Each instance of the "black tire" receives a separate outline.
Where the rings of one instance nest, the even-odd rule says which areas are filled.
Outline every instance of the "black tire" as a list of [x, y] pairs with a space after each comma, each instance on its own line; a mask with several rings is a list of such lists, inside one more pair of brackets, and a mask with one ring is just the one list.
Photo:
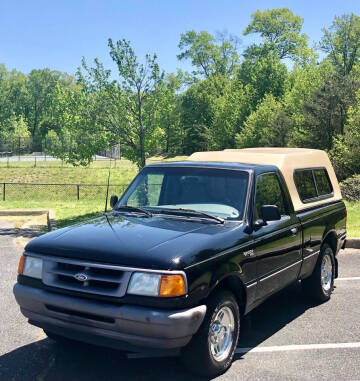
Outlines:
[[[335, 263], [334, 254], [332, 248], [328, 244], [324, 243], [321, 248], [319, 256], [312, 275], [308, 278], [302, 280], [302, 286], [305, 294], [312, 299], [317, 302], [321, 303], [329, 300], [333, 291], [334, 287]], [[324, 282], [322, 282], [322, 267], [324, 264], [324, 260], [330, 262], [327, 262], [330, 267], [331, 264], [331, 277], [326, 284], [326, 288], [324, 285]]]
[[[237, 345], [240, 327], [240, 314], [237, 300], [231, 292], [225, 290], [221, 290], [210, 296], [207, 305], [207, 312], [203, 322], [199, 330], [194, 336], [191, 341], [182, 351], [181, 359], [184, 365], [191, 371], [202, 376], [213, 377], [223, 373], [231, 366], [232, 361]], [[217, 360], [212, 352], [213, 345], [210, 339], [210, 329], [215, 327], [215, 318], [225, 310], [229, 316], [229, 309], [233, 316], [233, 330], [228, 330], [231, 341], [224, 352], [225, 358], [219, 357]], [[223, 328], [221, 332], [225, 332]]]

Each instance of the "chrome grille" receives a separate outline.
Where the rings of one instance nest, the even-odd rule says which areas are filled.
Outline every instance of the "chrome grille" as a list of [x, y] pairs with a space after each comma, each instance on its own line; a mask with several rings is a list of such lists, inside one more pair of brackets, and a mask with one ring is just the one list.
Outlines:
[[121, 297], [125, 294], [132, 271], [125, 268], [110, 265], [84, 262], [80, 261], [70, 260], [63, 258], [43, 258], [43, 283], [48, 286], [86, 293], [117, 297]]

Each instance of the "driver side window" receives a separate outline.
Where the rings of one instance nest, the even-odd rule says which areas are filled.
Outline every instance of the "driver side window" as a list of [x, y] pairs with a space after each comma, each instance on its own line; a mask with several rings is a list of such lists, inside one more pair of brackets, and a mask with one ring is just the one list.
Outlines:
[[255, 220], [262, 219], [261, 212], [261, 207], [264, 205], [276, 205], [279, 209], [281, 216], [286, 215], [286, 211], [283, 194], [277, 175], [274, 173], [265, 173], [257, 177], [255, 199], [255, 209], [254, 216]]

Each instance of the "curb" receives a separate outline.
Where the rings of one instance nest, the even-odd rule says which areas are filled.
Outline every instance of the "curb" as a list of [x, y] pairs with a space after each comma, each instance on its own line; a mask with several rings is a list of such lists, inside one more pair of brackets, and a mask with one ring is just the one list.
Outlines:
[[345, 248], [347, 248], [360, 249], [360, 238], [347, 238], [346, 241]]
[[55, 215], [54, 211], [50, 209], [50, 210], [45, 209], [43, 210], [30, 210], [26, 209], [28, 210], [0, 210], [0, 216], [22, 216], [41, 215], [46, 214], [47, 222], [48, 229], [49, 231], [56, 230], [56, 224]]

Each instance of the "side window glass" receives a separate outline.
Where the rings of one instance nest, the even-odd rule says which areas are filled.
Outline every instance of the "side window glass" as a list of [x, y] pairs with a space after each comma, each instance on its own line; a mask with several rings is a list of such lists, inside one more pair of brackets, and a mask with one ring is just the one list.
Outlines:
[[276, 205], [279, 209], [281, 215], [286, 215], [286, 210], [282, 190], [277, 176], [273, 173], [269, 173], [267, 174], [263, 174], [257, 177], [256, 189], [255, 200], [255, 219], [261, 219], [261, 207], [264, 205]]
[[314, 171], [314, 175], [318, 191], [318, 195], [321, 196], [327, 195], [332, 193], [332, 188], [326, 169], [315, 169]]
[[127, 205], [139, 207], [144, 206], [157, 206], [159, 203], [159, 201], [164, 175], [160, 174], [150, 174], [146, 176], [138, 186], [135, 192], [133, 192], [127, 201]]
[[302, 201], [304, 201], [310, 199], [318, 197], [317, 193], [313, 175], [312, 170], [296, 170], [294, 176], [294, 180], [299, 194]]

